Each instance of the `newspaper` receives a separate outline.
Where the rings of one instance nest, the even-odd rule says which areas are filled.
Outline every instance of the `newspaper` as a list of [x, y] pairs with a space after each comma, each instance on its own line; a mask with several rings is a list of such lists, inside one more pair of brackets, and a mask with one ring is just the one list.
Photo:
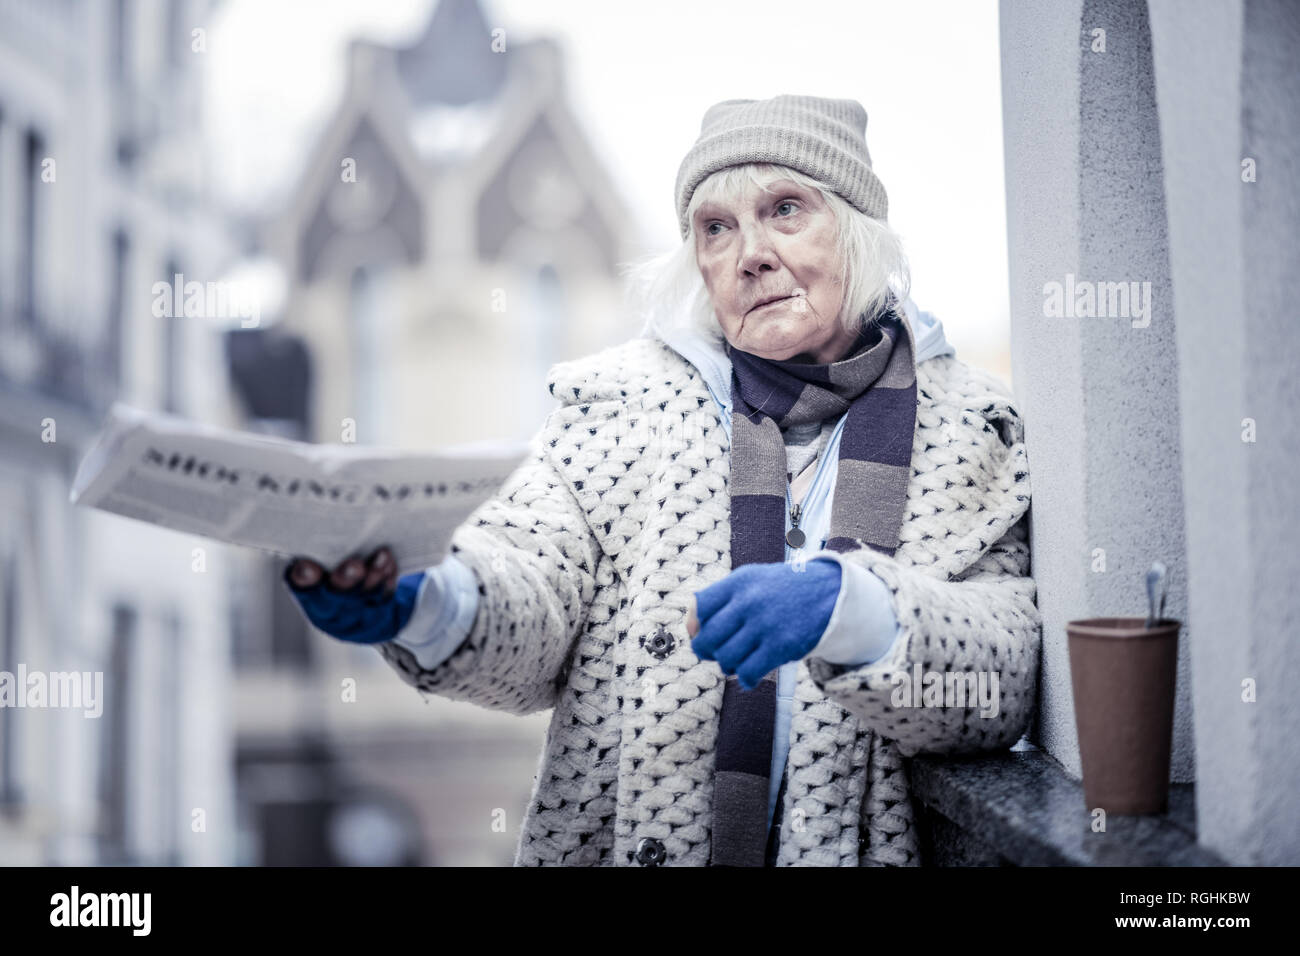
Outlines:
[[477, 442], [422, 452], [342, 444], [315, 444], [227, 430], [168, 415], [144, 411], [116, 402], [95, 442], [78, 467], [69, 501], [172, 529], [283, 555], [308, 557], [330, 569], [353, 554], [365, 558], [383, 544], [391, 548], [401, 573], [421, 570], [445, 558], [453, 531], [514, 472], [529, 450], [530, 442]]

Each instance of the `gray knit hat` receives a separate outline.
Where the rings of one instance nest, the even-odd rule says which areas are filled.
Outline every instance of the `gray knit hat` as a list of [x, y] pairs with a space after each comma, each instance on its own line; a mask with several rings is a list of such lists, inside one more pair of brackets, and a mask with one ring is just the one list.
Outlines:
[[861, 103], [851, 99], [836, 99], [784, 94], [766, 100], [732, 99], [716, 103], [705, 112], [699, 137], [679, 167], [675, 189], [677, 208], [683, 240], [689, 233], [688, 208], [695, 189], [711, 174], [726, 167], [749, 163], [770, 163], [785, 166], [810, 175], [870, 217], [886, 221], [888, 204], [885, 189], [872, 170], [865, 138], [867, 115]]

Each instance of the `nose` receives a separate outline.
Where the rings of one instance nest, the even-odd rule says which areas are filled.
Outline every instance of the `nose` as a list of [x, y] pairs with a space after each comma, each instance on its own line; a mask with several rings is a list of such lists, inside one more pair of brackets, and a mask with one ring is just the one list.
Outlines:
[[751, 222], [740, 227], [741, 234], [740, 253], [737, 265], [739, 275], [756, 276], [762, 272], [775, 270], [780, 266], [777, 257], [766, 230], [756, 223]]

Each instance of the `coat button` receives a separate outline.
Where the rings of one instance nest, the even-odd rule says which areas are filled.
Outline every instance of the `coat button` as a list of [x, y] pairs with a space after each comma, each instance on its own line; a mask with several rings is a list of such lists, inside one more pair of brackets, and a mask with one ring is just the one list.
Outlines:
[[653, 838], [643, 838], [638, 842], [635, 853], [636, 860], [643, 866], [657, 866], [663, 863], [666, 858], [666, 852], [663, 844], [660, 840]]
[[657, 631], [650, 639], [647, 646], [650, 652], [659, 659], [665, 659], [672, 651], [675, 645], [674, 638], [662, 624]]

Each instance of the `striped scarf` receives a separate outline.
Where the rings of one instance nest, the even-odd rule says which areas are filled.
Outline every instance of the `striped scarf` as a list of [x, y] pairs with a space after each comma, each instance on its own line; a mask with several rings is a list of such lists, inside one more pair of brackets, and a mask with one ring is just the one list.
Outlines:
[[[733, 408], [730, 480], [732, 569], [754, 562], [784, 563], [786, 541], [796, 548], [802, 543], [795, 527], [785, 536], [787, 469], [782, 427], [847, 415], [840, 441], [838, 467], [826, 549], [842, 552], [868, 546], [892, 556], [898, 546], [909, 478], [917, 405], [913, 333], [895, 299], [872, 322], [867, 322], [845, 359], [825, 364], [770, 360], [724, 345], [732, 363]], [[717, 741], [710, 866], [764, 866], [777, 681], [773, 670], [751, 691], [743, 691], [734, 675], [726, 677]], [[817, 542], [808, 542], [810, 551], [818, 551]]]

